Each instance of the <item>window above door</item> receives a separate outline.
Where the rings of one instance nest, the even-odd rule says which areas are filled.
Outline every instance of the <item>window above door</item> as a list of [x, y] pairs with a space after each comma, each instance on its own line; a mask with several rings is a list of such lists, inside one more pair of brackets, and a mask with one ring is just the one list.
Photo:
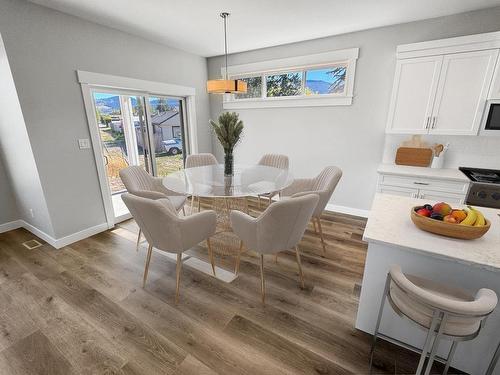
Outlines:
[[[241, 94], [224, 94], [223, 109], [263, 108], [271, 107], [316, 106], [350, 105], [352, 103], [355, 67], [359, 49], [355, 48], [324, 53], [234, 66], [228, 67], [229, 76], [247, 82], [248, 88], [247, 93]], [[223, 68], [222, 74], [226, 73]]]

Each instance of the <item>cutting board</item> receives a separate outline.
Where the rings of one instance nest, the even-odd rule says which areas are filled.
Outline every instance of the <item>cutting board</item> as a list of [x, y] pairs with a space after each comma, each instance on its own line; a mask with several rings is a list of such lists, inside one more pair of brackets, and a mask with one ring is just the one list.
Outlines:
[[403, 147], [399, 147], [397, 150], [395, 164], [400, 165], [416, 166], [425, 167], [429, 166], [432, 159], [433, 153], [432, 148], [425, 148]]

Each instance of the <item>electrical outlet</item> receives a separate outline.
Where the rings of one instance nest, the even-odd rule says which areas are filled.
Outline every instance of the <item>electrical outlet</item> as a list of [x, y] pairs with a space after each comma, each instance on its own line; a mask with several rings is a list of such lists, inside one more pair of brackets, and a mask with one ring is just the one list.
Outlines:
[[90, 147], [90, 140], [88, 139], [78, 139], [79, 150], [80, 149], [89, 149]]
[[34, 218], [35, 217], [34, 212], [34, 210], [33, 209], [29, 209], [29, 211], [31, 218]]

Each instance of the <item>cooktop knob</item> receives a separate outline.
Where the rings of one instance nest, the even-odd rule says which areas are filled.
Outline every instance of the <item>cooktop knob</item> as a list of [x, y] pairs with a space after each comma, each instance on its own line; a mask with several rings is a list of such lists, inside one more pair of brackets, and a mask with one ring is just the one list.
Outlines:
[[482, 199], [488, 198], [487, 197], [487, 193], [484, 191], [479, 191], [477, 194], [478, 197]]
[[492, 194], [492, 198], [495, 200], [500, 200], [500, 193], [496, 192]]

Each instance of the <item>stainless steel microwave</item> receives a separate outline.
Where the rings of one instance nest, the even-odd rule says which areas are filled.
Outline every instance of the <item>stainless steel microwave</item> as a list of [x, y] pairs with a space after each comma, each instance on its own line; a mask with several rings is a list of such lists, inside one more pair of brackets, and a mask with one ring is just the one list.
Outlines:
[[500, 136], [500, 99], [496, 100], [488, 100], [486, 106], [484, 114], [483, 121], [480, 134], [483, 135], [493, 135]]

